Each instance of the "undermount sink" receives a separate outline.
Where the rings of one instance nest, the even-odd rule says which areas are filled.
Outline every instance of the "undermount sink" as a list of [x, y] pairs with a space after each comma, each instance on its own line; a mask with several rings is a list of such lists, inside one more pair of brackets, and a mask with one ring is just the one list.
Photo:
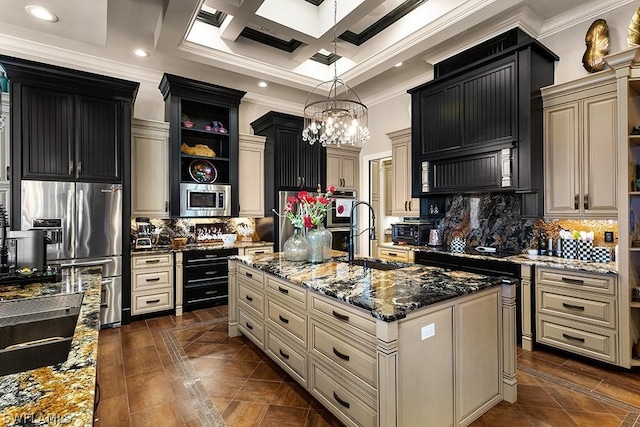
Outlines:
[[398, 263], [394, 264], [387, 263], [374, 260], [361, 259], [353, 260], [352, 264], [364, 267], [365, 269], [367, 268], [385, 271], [398, 269], [403, 268], [409, 266], [409, 264], [402, 264]]
[[0, 376], [64, 362], [68, 357], [83, 297], [83, 293], [78, 293], [7, 301], [0, 301]]

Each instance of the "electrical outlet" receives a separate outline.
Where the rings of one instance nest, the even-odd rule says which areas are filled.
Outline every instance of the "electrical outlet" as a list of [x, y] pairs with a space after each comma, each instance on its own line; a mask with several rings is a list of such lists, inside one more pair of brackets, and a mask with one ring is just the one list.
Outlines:
[[605, 231], [604, 234], [604, 241], [608, 243], [612, 243], [614, 240], [614, 235], [613, 231]]

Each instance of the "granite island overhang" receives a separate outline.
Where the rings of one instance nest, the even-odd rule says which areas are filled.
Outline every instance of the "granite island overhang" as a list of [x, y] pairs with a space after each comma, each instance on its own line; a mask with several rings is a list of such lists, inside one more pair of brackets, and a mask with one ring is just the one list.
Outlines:
[[101, 268], [63, 269], [60, 282], [34, 283], [23, 285], [6, 285], [0, 288], [0, 300], [14, 300], [76, 293], [80, 292], [84, 294], [68, 357], [65, 362], [0, 377], [0, 425], [50, 425], [83, 426], [91, 425], [93, 421], [95, 398], [96, 374], [102, 278]]
[[288, 262], [278, 253], [255, 256], [239, 256], [229, 260], [229, 335], [236, 336], [242, 332], [346, 424], [356, 426], [467, 425], [502, 400], [515, 402], [517, 394], [516, 378], [515, 289], [517, 282], [505, 283], [499, 278], [410, 264], [399, 264], [397, 269], [383, 270], [350, 265], [341, 257], [319, 264]]

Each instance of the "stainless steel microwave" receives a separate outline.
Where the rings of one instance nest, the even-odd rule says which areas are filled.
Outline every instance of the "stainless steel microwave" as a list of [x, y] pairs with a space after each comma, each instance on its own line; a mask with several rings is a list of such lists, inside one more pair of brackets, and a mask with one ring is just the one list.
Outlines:
[[188, 183], [180, 183], [180, 216], [189, 217], [202, 217], [231, 216], [231, 185], [208, 184]]

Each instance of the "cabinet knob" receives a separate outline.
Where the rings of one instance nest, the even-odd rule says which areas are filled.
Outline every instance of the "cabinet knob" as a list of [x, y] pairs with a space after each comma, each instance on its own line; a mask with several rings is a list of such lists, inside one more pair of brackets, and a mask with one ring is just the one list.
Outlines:
[[169, 202], [167, 201], [165, 201], [165, 212], [168, 212], [169, 210]]

